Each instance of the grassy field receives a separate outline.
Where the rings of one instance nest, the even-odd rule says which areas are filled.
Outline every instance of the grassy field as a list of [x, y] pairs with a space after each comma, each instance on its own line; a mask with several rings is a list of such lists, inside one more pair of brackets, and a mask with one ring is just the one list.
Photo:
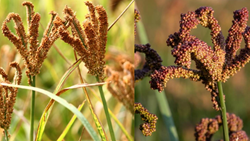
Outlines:
[[[66, 62], [54, 47], [50, 48], [48, 55], [43, 64], [40, 72], [36, 77], [36, 87], [52, 92], [54, 91], [63, 75], [75, 61], [74, 51], [72, 47], [59, 39], [54, 43], [63, 55], [70, 62]], [[130, 35], [135, 31], [133, 31], [133, 5], [109, 31], [107, 36], [106, 55], [119, 54], [123, 54], [130, 57], [133, 56], [133, 51], [134, 37]], [[19, 89], [14, 107], [9, 133], [11, 135], [10, 140], [21, 141], [29, 139], [30, 121], [31, 90], [27, 90]], [[80, 0], [69, 1], [65, 0], [59, 1], [53, 1], [49, 0], [41, 1], [30, 0], [34, 5], [34, 11], [41, 15], [38, 40], [40, 41], [51, 16], [48, 12], [53, 11], [59, 14], [60, 17], [63, 18], [63, 10], [66, 5], [72, 8], [75, 12], [77, 18], [81, 23], [85, 20], [85, 16], [88, 12], [88, 9], [84, 2]], [[66, 127], [73, 115], [68, 109], [57, 103], [55, 103], [45, 129], [44, 134], [42, 139], [47, 141], [52, 140], [56, 140], [61, 134]], [[110, 94], [105, 85], [103, 87], [108, 106], [115, 116], [122, 124], [127, 132], [132, 135], [131, 131], [133, 115], [116, 99]], [[27, 30], [26, 9], [22, 5], [23, 0], [17, 0], [13, 1], [5, 0], [0, 0], [0, 7], [2, 10], [0, 14], [0, 22], [2, 23], [10, 12], [18, 13], [22, 19], [26, 32]], [[10, 59], [17, 61], [23, 66], [23, 61], [20, 56], [16, 51], [15, 47], [7, 38], [0, 34], [1, 59], [0, 62], [1, 67], [6, 68], [9, 62], [8, 57], [12, 54], [15, 56]], [[108, 138], [110, 139], [109, 130], [97, 86], [87, 88], [92, 103], [97, 116], [98, 116], [106, 132]], [[130, 2], [131, 1], [122, 1], [117, 7], [115, 11], [110, 10], [113, 3], [107, 0], [94, 0], [93, 5], [102, 5], [106, 10], [108, 17], [109, 26], [114, 21]], [[78, 119], [75, 122], [64, 139], [67, 140], [91, 140], [91, 137]], [[70, 90], [62, 94], [61, 97], [70, 103], [77, 107], [84, 101], [86, 101], [86, 97], [84, 92], [80, 87], [79, 89]], [[34, 130], [36, 132], [40, 118], [44, 109], [50, 100], [51, 99], [38, 93], [37, 92], [36, 97], [34, 121]], [[88, 71], [84, 65], [84, 63], [81, 63], [79, 68], [83, 79], [89, 84], [96, 83], [95, 77], [88, 74]], [[68, 78], [62, 88], [64, 88], [81, 83], [77, 69]], [[95, 130], [97, 132], [94, 120], [89, 109], [88, 103], [86, 102], [81, 111]], [[116, 138], [118, 140], [126, 138], [117, 123], [112, 120]], [[23, 77], [21, 85], [28, 85], [25, 73], [26, 69], [22, 67]], [[11, 31], [15, 33], [14, 27], [14, 23], [10, 22], [8, 25]], [[107, 66], [117, 65], [116, 62], [109, 61], [107, 57]], [[0, 139], [4, 139], [2, 130], [0, 133]], [[13, 75], [13, 72], [9, 72]]]

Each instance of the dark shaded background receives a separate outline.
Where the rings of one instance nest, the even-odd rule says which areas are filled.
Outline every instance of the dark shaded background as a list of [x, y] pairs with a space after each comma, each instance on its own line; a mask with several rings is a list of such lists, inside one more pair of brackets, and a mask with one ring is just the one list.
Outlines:
[[[140, 0], [136, 0], [136, 6], [141, 14], [143, 24], [144, 24], [149, 41], [153, 48], [159, 53], [163, 60], [163, 65], [167, 66], [170, 65], [174, 65], [174, 59], [171, 54], [171, 48], [166, 45], [166, 41], [169, 35], [179, 30], [180, 14], [195, 10], [202, 6], [211, 6], [214, 10], [214, 17], [218, 20], [225, 38], [227, 37], [227, 32], [231, 26], [233, 18], [233, 11], [246, 7], [250, 10], [250, 1], [246, 0], [240, 0], [236, 1], [228, 0], [219, 0], [221, 1], [213, 0], [208, 1], [202, 0], [189, 0], [185, 1], [177, 0], [146, 0], [148, 1]], [[200, 119], [205, 117], [212, 118], [221, 113], [216, 111], [212, 107], [211, 97], [210, 94], [201, 83], [183, 79], [175, 79], [169, 81], [165, 89], [165, 93], [168, 99], [180, 140], [189, 141], [195, 140], [194, 135], [194, 129], [196, 124], [200, 122]], [[247, 64], [245, 68], [241, 69], [237, 74], [230, 78], [227, 82], [223, 84], [223, 89], [226, 96], [226, 101], [227, 111], [230, 113], [234, 113], [242, 119], [244, 124], [243, 130], [250, 136], [250, 110], [249, 103], [250, 97], [249, 93], [250, 89], [249, 85], [250, 83], [250, 64]], [[147, 78], [136, 83], [136, 97], [135, 102], [140, 102], [151, 112], [157, 115], [159, 119], [157, 123], [157, 131], [150, 137], [144, 137], [138, 129], [140, 124], [142, 123], [138, 116], [136, 116], [135, 137], [137, 141], [158, 141], [169, 140], [167, 130], [163, 123], [159, 110], [154, 91], [150, 89], [149, 78]], [[199, 25], [197, 29], [192, 30], [191, 34], [206, 42], [211, 46], [210, 30], [204, 28]], [[215, 134], [214, 138], [211, 140], [217, 140], [222, 138], [222, 128], [220, 132]], [[136, 39], [135, 43], [139, 43], [146, 44], [139, 41], [139, 39], [136, 35]], [[242, 42], [241, 47], [245, 46], [244, 42]], [[247, 26], [250, 26], [249, 21]]]

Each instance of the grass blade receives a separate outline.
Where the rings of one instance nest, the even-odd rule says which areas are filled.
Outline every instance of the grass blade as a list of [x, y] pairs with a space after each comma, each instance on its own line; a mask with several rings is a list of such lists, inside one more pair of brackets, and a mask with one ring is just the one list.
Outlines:
[[[42, 136], [47, 122], [52, 108], [53, 106], [54, 101], [52, 100], [50, 100], [50, 101], [46, 107], [40, 119], [37, 131], [36, 140], [39, 141], [42, 139]], [[77, 62], [75, 63], [68, 69], [59, 82], [54, 92], [55, 93], [57, 93], [61, 88], [64, 83], [68, 77], [75, 69], [81, 62], [81, 60], [77, 60], [79, 61], [75, 61]]]
[[125, 135], [127, 137], [128, 141], [133, 141], [132, 137], [130, 136], [123, 125], [116, 117], [109, 108], [108, 110], [110, 115], [120, 128]]
[[[129, 134], [123, 125], [117, 118], [109, 108], [108, 107], [108, 111], [110, 115], [112, 118], [120, 128], [125, 135], [129, 141], [133, 141], [133, 137], [130, 135]], [[94, 94], [94, 95], [98, 100], [98, 101], [102, 102], [101, 98], [98, 96]]]
[[98, 141], [100, 140], [96, 133], [88, 121], [76, 107], [69, 103], [64, 99], [48, 91], [38, 88], [29, 86], [17, 85], [10, 84], [4, 83], [0, 83], [0, 84], [4, 86], [15, 87], [23, 89], [32, 90], [40, 93], [47, 96], [56, 101], [68, 109], [72, 112], [74, 113], [84, 126], [92, 138], [93, 140]]
[[89, 106], [89, 108], [90, 110], [95, 123], [99, 133], [101, 137], [101, 140], [103, 141], [107, 141], [107, 138], [103, 128], [95, 112], [94, 111], [92, 106]]
[[156, 94], [157, 99], [160, 110], [166, 127], [167, 127], [169, 135], [170, 140], [173, 141], [177, 141], [179, 140], [178, 137], [177, 131], [173, 120], [170, 108], [168, 103], [167, 98], [164, 94], [165, 93], [161, 93], [157, 91]]
[[[98, 117], [95, 112], [90, 98], [86, 88], [84, 87], [83, 86], [83, 90], [85, 94], [89, 105], [88, 105], [91, 112], [91, 114], [94, 120], [96, 126], [98, 130], [100, 137], [101, 135], [101, 140], [104, 141], [108, 140], [107, 136], [103, 127]], [[80, 67], [79, 69], [79, 65], [77, 68], [81, 84], [82, 83], [84, 83], [83, 76], [82, 78]], [[76, 50], [75, 52], [74, 50], [75, 59], [77, 60]]]
[[[62, 133], [57, 140], [58, 141], [62, 141], [72, 126], [74, 122], [76, 119], [76, 115], [73, 115], [73, 116], [68, 124]], [[86, 101], [85, 99], [80, 106], [79, 104], [78, 110], [79, 110], [80, 112], [83, 107]]]

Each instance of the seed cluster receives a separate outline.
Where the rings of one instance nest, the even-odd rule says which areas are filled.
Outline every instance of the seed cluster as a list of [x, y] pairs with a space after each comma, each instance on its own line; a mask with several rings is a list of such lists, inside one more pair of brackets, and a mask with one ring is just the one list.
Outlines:
[[[206, 89], [211, 92], [213, 105], [216, 110], [220, 109], [216, 99], [218, 95], [217, 84], [218, 81], [226, 82], [227, 79], [237, 73], [245, 64], [249, 62], [250, 58], [250, 27], [247, 26], [248, 12], [246, 8], [243, 8], [234, 12], [234, 18], [233, 23], [231, 27], [228, 32], [228, 36], [225, 41], [218, 22], [213, 15], [214, 12], [212, 8], [208, 7], [201, 7], [194, 12], [190, 12], [181, 15], [180, 26], [179, 31], [174, 33], [170, 35], [166, 42], [168, 46], [172, 46], [172, 54], [175, 58], [175, 62], [176, 66], [161, 67], [160, 69], [155, 69], [153, 74], [151, 74], [151, 79], [150, 83], [152, 89], [157, 89], [161, 92], [163, 90], [169, 80], [175, 78], [189, 78], [194, 81], [200, 81], [204, 84]], [[202, 25], [202, 26], [211, 30], [211, 38], [213, 45], [213, 47], [208, 46], [205, 42], [190, 34], [191, 30], [197, 27], [198, 24]], [[241, 49], [239, 55], [235, 54], [239, 50], [242, 39], [244, 39], [245, 43], [245, 48]], [[196, 65], [196, 70], [190, 69], [192, 59]]]
[[144, 136], [151, 136], [152, 133], [156, 131], [156, 123], [158, 119], [159, 118], [155, 115], [150, 113], [149, 112], [146, 108], [143, 107], [141, 103], [135, 103], [134, 106], [134, 110], [136, 114], [140, 114], [142, 120], [146, 122], [140, 125], [140, 129], [142, 132]]
[[162, 64], [161, 65], [162, 60], [161, 58], [154, 49], [150, 48], [152, 46], [149, 44], [141, 45], [137, 44], [136, 43], [134, 47], [135, 52], [145, 53], [145, 57], [146, 63], [145, 61], [144, 65], [142, 69], [136, 69], [135, 72], [135, 81], [141, 79], [142, 79], [147, 76], [150, 76], [153, 71], [161, 68]]
[[[44, 60], [47, 56], [48, 51], [55, 41], [60, 37], [64, 41], [69, 44], [74, 48], [85, 64], [88, 69], [90, 74], [97, 76], [103, 81], [104, 77], [104, 63], [105, 51], [107, 40], [107, 33], [108, 29], [107, 14], [105, 10], [102, 6], [95, 6], [86, 0], [85, 4], [89, 7], [89, 14], [86, 15], [86, 19], [83, 23], [83, 29], [80, 24], [80, 23], [77, 19], [74, 11], [70, 8], [66, 6], [64, 10], [65, 16], [63, 20], [54, 12], [51, 12], [52, 16], [47, 28], [44, 33], [40, 45], [37, 39], [39, 34], [38, 33], [39, 23], [41, 16], [33, 11], [34, 7], [31, 2], [24, 2], [22, 6], [26, 6], [27, 10], [27, 15], [28, 31], [26, 35], [21, 17], [15, 13], [10, 13], [5, 20], [2, 26], [2, 31], [5, 36], [14, 44], [21, 55], [25, 63], [27, 70], [26, 72], [27, 76], [34, 76], [38, 74]], [[17, 36], [11, 32], [7, 25], [12, 19], [15, 24], [15, 28]], [[70, 26], [71, 28], [72, 34], [67, 30]]]
[[[18, 88], [8, 87], [0, 85], [0, 127], [7, 130], [9, 128], [11, 121], [11, 115], [13, 112], [14, 102], [15, 104]], [[10, 67], [16, 69], [16, 71], [13, 82], [18, 85], [21, 83], [22, 73], [18, 63], [16, 62], [12, 62], [11, 64], [10, 62]], [[8, 80], [8, 76], [4, 69], [1, 66], [0, 68], [0, 75], [2, 76], [2, 80], [0, 80], [0, 82], [8, 83], [12, 83]]]
[[115, 62], [119, 64], [119, 67], [113, 68], [109, 67], [105, 68], [105, 73], [108, 78], [106, 81], [108, 82], [107, 84], [107, 88], [111, 94], [121, 102], [122, 102], [125, 107], [132, 113], [135, 111], [133, 111], [134, 101], [134, 65], [130, 62], [129, 61], [119, 57], [118, 55], [115, 59]]
[[[195, 135], [196, 141], [210, 141], [213, 135], [218, 131], [220, 126], [222, 126], [222, 120], [220, 115], [213, 118], [203, 118], [200, 122], [195, 128]], [[229, 131], [230, 141], [238, 141], [236, 140], [244, 141], [248, 141], [248, 137], [246, 133], [242, 130], [243, 126], [243, 123], [241, 119], [234, 114], [231, 114], [227, 113], [227, 122]]]
[[[22, 6], [26, 6], [27, 12], [27, 16], [28, 30], [27, 35], [25, 32], [22, 20], [18, 13], [9, 13], [7, 17], [3, 23], [2, 28], [3, 35], [7, 37], [16, 47], [18, 51], [21, 55], [27, 69], [26, 74], [28, 76], [34, 76], [38, 74], [44, 60], [47, 56], [48, 51], [54, 42], [59, 36], [57, 31], [55, 27], [53, 25], [53, 21], [55, 17], [57, 14], [53, 11], [51, 12], [52, 16], [50, 21], [43, 35], [43, 37], [40, 44], [38, 42], [37, 38], [39, 34], [38, 33], [39, 22], [41, 17], [40, 14], [34, 12], [33, 10], [34, 6], [31, 2], [23, 2]], [[11, 20], [13, 20], [15, 24], [16, 35], [10, 31], [10, 30], [7, 25]], [[30, 79], [29, 82], [30, 84]]]
[[141, 18], [139, 11], [136, 9], [134, 9], [134, 37], [136, 34], [137, 23]]
[[[83, 29], [81, 26], [79, 21], [76, 17], [75, 12], [71, 8], [66, 6], [64, 10], [65, 15], [63, 20], [58, 15], [54, 23], [58, 29], [60, 37], [63, 41], [71, 45], [83, 61], [88, 69], [90, 74], [97, 76], [102, 80], [104, 79], [104, 67], [105, 63], [104, 59], [105, 55], [105, 51], [107, 40], [108, 23], [107, 14], [105, 10], [101, 5], [96, 6], [95, 7], [92, 3], [88, 1], [84, 3], [88, 6], [89, 10], [89, 14], [86, 15], [86, 19], [83, 23]], [[72, 34], [66, 29], [71, 28]]]

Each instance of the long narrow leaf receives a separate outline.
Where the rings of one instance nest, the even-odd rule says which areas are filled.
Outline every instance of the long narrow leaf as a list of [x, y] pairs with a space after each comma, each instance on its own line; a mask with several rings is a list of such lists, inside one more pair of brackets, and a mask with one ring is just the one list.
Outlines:
[[158, 102], [157, 102], [159, 106], [162, 116], [163, 120], [168, 131], [170, 140], [173, 141], [179, 141], [178, 134], [173, 120], [171, 110], [169, 106], [167, 98], [164, 93], [161, 93], [157, 91], [156, 94], [155, 93]]
[[[53, 106], [54, 100], [50, 100], [50, 101], [47, 105], [40, 119], [37, 131], [36, 140], [37, 141], [41, 141], [43, 133], [44, 133], [44, 130], [50, 114], [51, 112], [51, 110]], [[65, 73], [62, 77], [57, 86], [54, 92], [54, 94], [58, 92], [61, 88], [68, 77], [75, 69], [81, 62], [80, 58], [79, 60], [70, 67]]]
[[47, 96], [56, 101], [68, 109], [72, 112], [74, 113], [84, 126], [85, 128], [88, 132], [92, 138], [93, 140], [98, 141], [100, 140], [96, 133], [88, 121], [84, 116], [76, 107], [69, 103], [67, 101], [60, 97], [48, 91], [38, 88], [29, 86], [17, 85], [10, 84], [4, 83], [0, 83], [0, 84], [4, 86], [15, 87], [23, 89], [32, 90], [38, 92]]
[[[129, 134], [126, 130], [124, 126], [117, 118], [114, 114], [109, 108], [108, 110], [110, 115], [120, 128], [125, 135], [129, 141], [133, 141], [132, 137], [133, 138], [130, 134], [129, 136]], [[97, 98], [99, 102], [102, 102], [100, 97], [98, 96], [94, 93], [93, 93], [95, 97], [96, 98]]]
[[[107, 137], [107, 136], [103, 127], [98, 117], [95, 112], [90, 98], [89, 99], [89, 95], [86, 88], [84, 87], [83, 86], [83, 90], [86, 96], [86, 98], [89, 104], [88, 105], [91, 112], [91, 114], [93, 118], [97, 128], [102, 141], [104, 141], [108, 140]], [[82, 78], [81, 72], [79, 66], [77, 68], [81, 83], [84, 83], [83, 76]], [[76, 61], [77, 60], [77, 56], [75, 51], [74, 53]]]
[[[76, 115], [73, 115], [73, 116], [70, 121], [67, 125], [63, 132], [62, 133], [57, 140], [58, 141], [62, 141], [72, 126], [74, 122], [76, 119]], [[85, 105], [86, 100], [84, 100], [80, 106], [79, 104], [78, 110], [81, 111], [81, 108], [82, 110], [84, 103]]]
[[95, 123], [99, 133], [101, 137], [101, 140], [103, 141], [107, 141], [107, 139], [105, 138], [107, 138], [102, 125], [101, 124], [95, 112], [94, 111], [92, 106], [89, 106], [89, 108], [90, 110]]

